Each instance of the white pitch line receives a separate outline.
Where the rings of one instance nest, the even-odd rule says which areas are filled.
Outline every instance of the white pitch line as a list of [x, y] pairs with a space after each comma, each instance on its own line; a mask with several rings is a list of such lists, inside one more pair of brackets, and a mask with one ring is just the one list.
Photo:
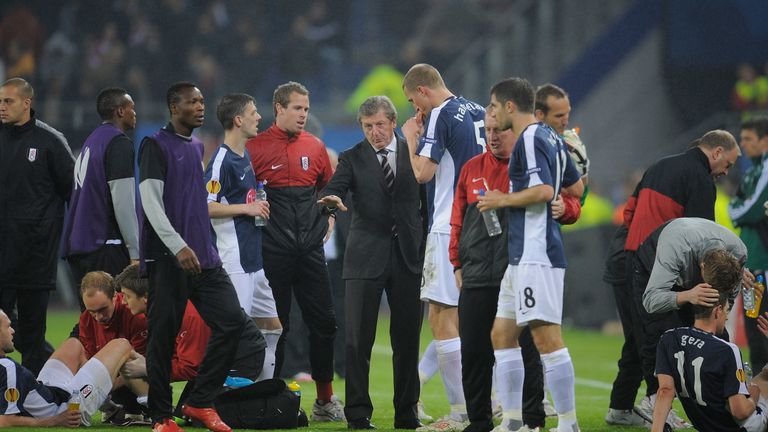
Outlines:
[[595, 380], [576, 377], [574, 382], [578, 385], [589, 387], [606, 390], [612, 390], [612, 384], [601, 381]]

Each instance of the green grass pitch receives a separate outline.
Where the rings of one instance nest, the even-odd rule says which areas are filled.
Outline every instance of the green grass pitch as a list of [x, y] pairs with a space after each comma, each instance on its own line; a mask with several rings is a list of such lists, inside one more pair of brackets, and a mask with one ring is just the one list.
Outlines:
[[[616, 365], [623, 340], [618, 336], [606, 336], [597, 332], [572, 329], [566, 329], [564, 333], [565, 340], [575, 364], [577, 413], [582, 431], [642, 431], [644, 428], [614, 427], [606, 425], [603, 418], [607, 410], [611, 384], [617, 369]], [[381, 430], [391, 430], [393, 426], [391, 350], [389, 346], [388, 317], [382, 316], [379, 321], [378, 331], [371, 362], [371, 396], [374, 404], [373, 423]], [[426, 406], [426, 411], [435, 418], [449, 412], [440, 378], [436, 376], [424, 388], [421, 396]], [[49, 311], [47, 336], [55, 347], [67, 336], [77, 317], [74, 312]], [[314, 384], [302, 384], [302, 406], [309, 414], [315, 394]], [[346, 430], [346, 423], [310, 424], [309, 430]], [[87, 429], [94, 432], [105, 430], [125, 430], [126, 428], [101, 426], [98, 419], [94, 419], [94, 426]], [[344, 399], [344, 380], [335, 380], [334, 392]], [[426, 322], [422, 329], [422, 350], [431, 338]], [[547, 422], [547, 428], [556, 427], [556, 419], [550, 418]], [[129, 427], [128, 430], [147, 430], [149, 427]], [[205, 429], [184, 427], [188, 431], [201, 431]], [[180, 393], [181, 385], [174, 388], [176, 397]], [[36, 428], [15, 428], [24, 431], [32, 431]], [[52, 431], [67, 430], [66, 428], [48, 428]], [[683, 414], [680, 404], [675, 402], [678, 411]], [[17, 359], [17, 354], [11, 355]]]

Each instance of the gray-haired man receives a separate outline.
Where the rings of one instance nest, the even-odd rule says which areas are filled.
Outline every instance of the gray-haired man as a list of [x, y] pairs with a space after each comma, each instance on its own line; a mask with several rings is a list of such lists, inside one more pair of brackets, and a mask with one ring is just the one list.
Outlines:
[[364, 101], [358, 112], [358, 118], [366, 139], [340, 155], [337, 169], [319, 202], [329, 207], [347, 211], [343, 201], [348, 192], [352, 193], [353, 208], [350, 229], [344, 261], [343, 277], [346, 281], [345, 305], [346, 313], [346, 359], [347, 369], [345, 414], [350, 429], [372, 429], [371, 418], [373, 408], [368, 391], [370, 359], [382, 292], [386, 290], [390, 308], [392, 312], [390, 332], [392, 339], [394, 378], [395, 429], [414, 429], [421, 425], [416, 416], [416, 405], [419, 397], [418, 362], [419, 337], [421, 320], [420, 285], [423, 260], [423, 226], [420, 211], [421, 189], [412, 171], [406, 141], [395, 134], [396, 110], [387, 96], [373, 96]]

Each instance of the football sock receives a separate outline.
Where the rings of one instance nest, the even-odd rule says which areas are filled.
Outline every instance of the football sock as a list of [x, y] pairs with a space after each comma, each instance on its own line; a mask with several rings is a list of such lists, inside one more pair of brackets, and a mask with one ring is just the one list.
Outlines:
[[563, 348], [548, 354], [542, 354], [541, 357], [545, 373], [545, 383], [552, 397], [554, 407], [558, 414], [558, 429], [561, 431], [568, 430], [577, 424], [575, 408], [575, 375], [572, 361], [567, 348]]
[[461, 343], [459, 337], [451, 339], [435, 341], [440, 372], [446, 392], [447, 398], [451, 408], [451, 418], [458, 420], [464, 420], [466, 417], [466, 405], [463, 391], [461, 365]]
[[282, 329], [278, 329], [276, 330], [262, 330], [262, 333], [265, 338], [267, 345], [265, 351], [264, 365], [262, 371], [257, 380], [260, 381], [274, 377], [276, 347], [279, 339], [282, 333]]
[[439, 371], [439, 367], [435, 340], [434, 340], [429, 343], [419, 363], [418, 368], [419, 380], [422, 387]]
[[497, 397], [501, 404], [502, 408], [502, 421], [501, 425], [512, 431], [518, 430], [522, 425], [523, 385], [525, 374], [524, 365], [521, 348], [508, 348], [494, 351], [496, 361], [495, 374], [495, 381], [497, 385], [496, 392]]

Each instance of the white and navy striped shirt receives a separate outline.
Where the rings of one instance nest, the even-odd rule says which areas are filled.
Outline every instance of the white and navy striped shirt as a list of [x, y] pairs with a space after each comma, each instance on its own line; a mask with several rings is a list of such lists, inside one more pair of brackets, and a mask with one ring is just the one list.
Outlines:
[[1, 390], [3, 396], [0, 400], [0, 414], [29, 416], [37, 418], [46, 418], [55, 416], [62, 412], [66, 409], [69, 398], [69, 392], [63, 389], [47, 386], [37, 381], [31, 371], [9, 358], [3, 356], [0, 360], [0, 382], [2, 386]]
[[450, 219], [455, 189], [461, 169], [466, 162], [474, 156], [485, 151], [486, 147], [484, 123], [485, 112], [484, 107], [460, 97], [451, 97], [430, 112], [425, 122], [425, 131], [420, 140], [417, 154], [431, 159], [439, 164], [433, 179], [428, 182], [426, 186], [429, 217], [429, 232], [450, 234]]
[[[580, 179], [580, 175], [568, 154], [567, 149], [560, 136], [550, 127], [541, 122], [527, 127], [519, 137], [512, 153], [509, 166], [510, 192], [517, 192], [542, 184], [550, 185], [554, 190], [553, 199], [558, 195], [562, 187], [567, 187], [575, 183]], [[559, 225], [551, 217], [551, 201], [522, 208], [509, 208], [508, 226], [509, 250], [509, 261], [513, 266], [523, 263], [532, 264], [540, 264], [557, 268], [566, 268], [566, 262]]]
[[[224, 267], [228, 274], [255, 273], [263, 268], [262, 247], [262, 229], [256, 226], [253, 217], [241, 215], [233, 217], [211, 219], [214, 240]], [[208, 191], [208, 202], [218, 202], [225, 205], [251, 203], [255, 198], [257, 183], [247, 149], [242, 157], [230, 149], [226, 144], [222, 144], [212, 157], [205, 172], [205, 181]]]

